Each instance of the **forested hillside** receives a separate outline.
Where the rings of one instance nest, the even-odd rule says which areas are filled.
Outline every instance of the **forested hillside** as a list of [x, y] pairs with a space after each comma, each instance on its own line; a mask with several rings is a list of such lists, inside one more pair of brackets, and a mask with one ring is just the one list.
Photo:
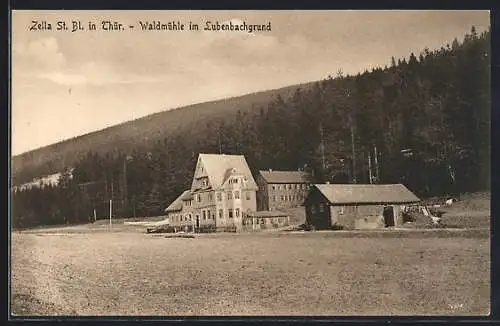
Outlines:
[[74, 179], [64, 174], [60, 186], [15, 193], [13, 199], [13, 221], [16, 226], [85, 221], [95, 209], [99, 217], [107, 214], [107, 202], [112, 195], [116, 203], [117, 216], [157, 216], [180, 192], [189, 187], [198, 153], [244, 154], [254, 173], [260, 169], [308, 169], [317, 181], [369, 183], [369, 163], [372, 168], [372, 182], [387, 183], [402, 182], [421, 197], [489, 188], [490, 172], [490, 31], [478, 35], [473, 27], [464, 39], [431, 51], [427, 49], [404, 59], [393, 59], [389, 67], [374, 69], [355, 76], [344, 76], [340, 70], [337, 75], [308, 87], [288, 88], [292, 96], [278, 95], [267, 103], [240, 106], [233, 101], [234, 114], [227, 113], [211, 117], [208, 110], [163, 139], [141, 144], [140, 139], [124, 138], [119, 142], [131, 144], [128, 152], [116, 145], [116, 150], [101, 151], [89, 144], [90, 151], [75, 164]]
[[[162, 140], [166, 137], [177, 135], [187, 129], [205, 129], [207, 122], [235, 115], [237, 110], [246, 111], [255, 111], [258, 105], [265, 105], [278, 95], [284, 98], [290, 97], [299, 85], [295, 85], [278, 89], [254, 93], [237, 97], [202, 103], [161, 112], [70, 139], [21, 154], [13, 157], [12, 164], [14, 184], [21, 184], [30, 181], [34, 178], [62, 171], [65, 166], [72, 166], [90, 150], [103, 155], [109, 152], [130, 152], [135, 148], [152, 146], [155, 141]], [[306, 84], [299, 87], [308, 88], [313, 84]]]

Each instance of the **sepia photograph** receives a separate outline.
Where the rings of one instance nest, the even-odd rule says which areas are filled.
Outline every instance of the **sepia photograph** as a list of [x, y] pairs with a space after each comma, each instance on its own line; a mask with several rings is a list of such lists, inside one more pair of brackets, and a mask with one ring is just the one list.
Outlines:
[[211, 316], [228, 317], [373, 316], [488, 316], [491, 312], [490, 194], [491, 32], [489, 10], [127, 10], [12, 10], [10, 38], [11, 149], [10, 168], [10, 318], [107, 316], [142, 317]]

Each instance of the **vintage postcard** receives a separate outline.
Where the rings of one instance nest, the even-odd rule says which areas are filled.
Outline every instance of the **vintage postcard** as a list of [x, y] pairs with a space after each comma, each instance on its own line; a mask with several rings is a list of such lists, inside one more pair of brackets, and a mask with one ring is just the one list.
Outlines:
[[11, 34], [11, 203], [10, 312], [12, 317], [55, 316], [329, 316], [488, 315], [490, 311], [490, 164], [491, 56], [489, 11], [199, 11], [43, 11], [13, 10]]

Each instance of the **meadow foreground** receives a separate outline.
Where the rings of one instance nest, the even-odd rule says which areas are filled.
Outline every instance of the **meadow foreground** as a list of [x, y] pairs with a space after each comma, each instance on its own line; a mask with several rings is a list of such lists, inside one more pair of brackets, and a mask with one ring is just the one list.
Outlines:
[[136, 229], [116, 229], [112, 232], [66, 232], [62, 228], [55, 231], [45, 230], [34, 232], [12, 233], [12, 312], [17, 315], [269, 315], [404, 315], [412, 314], [481, 315], [488, 314], [490, 305], [490, 239], [483, 235], [441, 237], [437, 235], [403, 237], [387, 236], [347, 237], [318, 232], [298, 234], [288, 233], [248, 234], [204, 234], [192, 239], [167, 239], [160, 235], [147, 235]]

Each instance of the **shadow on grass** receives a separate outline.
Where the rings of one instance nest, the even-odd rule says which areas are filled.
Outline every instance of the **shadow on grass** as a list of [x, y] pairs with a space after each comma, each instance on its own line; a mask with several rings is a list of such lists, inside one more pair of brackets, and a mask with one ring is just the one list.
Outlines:
[[31, 318], [39, 316], [69, 315], [76, 315], [76, 311], [64, 311], [52, 303], [44, 302], [36, 298], [31, 295], [23, 294], [12, 294], [11, 301], [11, 307], [10, 316], [14, 318], [19, 317], [27, 318]]

